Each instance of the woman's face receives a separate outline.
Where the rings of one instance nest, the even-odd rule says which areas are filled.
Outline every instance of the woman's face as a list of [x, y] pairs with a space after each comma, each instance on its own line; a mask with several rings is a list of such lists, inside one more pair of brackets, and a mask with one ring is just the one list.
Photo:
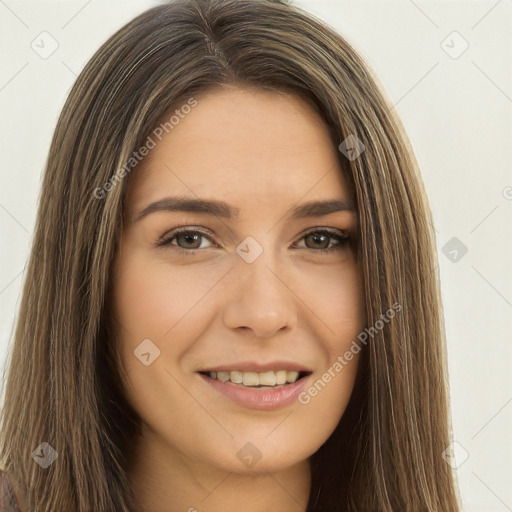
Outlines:
[[298, 97], [256, 90], [221, 88], [197, 98], [197, 105], [187, 111], [162, 138], [138, 166], [129, 180], [126, 197], [126, 221], [115, 263], [114, 306], [127, 396], [143, 421], [143, 447], [153, 453], [166, 454], [169, 460], [194, 461], [240, 474], [283, 470], [309, 458], [332, 434], [350, 399], [358, 363], [357, 355], [339, 371], [333, 371], [333, 363], [346, 352], [364, 326], [361, 281], [352, 243], [344, 239], [356, 237], [356, 214], [341, 175], [337, 152], [320, 117]]

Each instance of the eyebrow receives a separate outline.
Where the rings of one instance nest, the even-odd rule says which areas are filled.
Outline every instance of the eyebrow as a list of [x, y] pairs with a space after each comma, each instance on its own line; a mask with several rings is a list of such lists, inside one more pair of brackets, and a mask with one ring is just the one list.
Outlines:
[[[137, 222], [152, 213], [165, 211], [169, 212], [178, 211], [186, 212], [203, 213], [216, 216], [222, 218], [235, 220], [239, 218], [240, 213], [240, 209], [232, 206], [222, 201], [216, 200], [198, 199], [183, 197], [167, 197], [150, 204], [143, 209], [135, 218], [133, 222]], [[353, 202], [335, 199], [322, 201], [311, 201], [300, 205], [293, 208], [289, 217], [290, 221], [308, 217], [320, 217], [334, 212], [345, 211], [355, 213], [355, 209], [352, 203]]]

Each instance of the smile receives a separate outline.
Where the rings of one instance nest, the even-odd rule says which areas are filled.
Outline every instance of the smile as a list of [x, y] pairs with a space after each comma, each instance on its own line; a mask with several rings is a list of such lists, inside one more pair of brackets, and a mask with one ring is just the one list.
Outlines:
[[310, 380], [311, 372], [307, 371], [289, 370], [281, 369], [279, 370], [266, 370], [261, 372], [234, 370], [210, 371], [198, 372], [203, 381], [218, 395], [219, 393], [232, 402], [244, 408], [262, 410], [271, 410], [283, 408], [292, 405]]
[[301, 374], [306, 372], [300, 372], [293, 370], [279, 370], [275, 371], [271, 370], [259, 372], [233, 370], [231, 371], [208, 372], [209, 377], [220, 381], [224, 383], [229, 381], [233, 383], [247, 387], [272, 387], [294, 383], [300, 378]]

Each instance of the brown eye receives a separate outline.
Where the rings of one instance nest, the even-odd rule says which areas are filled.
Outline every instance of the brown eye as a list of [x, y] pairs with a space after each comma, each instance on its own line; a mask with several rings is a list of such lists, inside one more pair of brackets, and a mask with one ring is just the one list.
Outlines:
[[196, 234], [186, 233], [184, 234], [178, 234], [175, 238], [177, 242], [177, 245], [185, 249], [199, 249], [201, 244], [203, 235], [195, 233]]
[[[323, 249], [327, 249], [331, 241], [331, 237], [329, 235], [314, 233], [310, 234], [305, 236], [306, 243], [307, 248], [319, 249], [317, 248]], [[312, 246], [308, 245], [310, 242]]]
[[[319, 252], [329, 252], [342, 249], [346, 246], [349, 238], [347, 235], [327, 230], [317, 230], [306, 234], [303, 238], [305, 245], [307, 249], [319, 250]], [[335, 242], [333, 245], [333, 239]]]
[[[185, 250], [205, 249], [213, 245], [209, 236], [202, 232], [197, 230], [189, 230], [174, 231], [164, 235], [158, 240], [156, 244], [158, 247], [165, 246], [176, 246], [180, 249]], [[205, 247], [200, 247], [204, 239], [210, 241], [210, 245]]]

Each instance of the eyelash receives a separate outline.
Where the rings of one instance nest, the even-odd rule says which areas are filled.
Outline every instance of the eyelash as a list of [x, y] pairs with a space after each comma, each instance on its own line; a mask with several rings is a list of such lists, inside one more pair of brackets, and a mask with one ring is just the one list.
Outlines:
[[[185, 249], [171, 243], [177, 236], [185, 234], [200, 235], [209, 239], [212, 244], [216, 245], [209, 234], [199, 229], [191, 229], [187, 227], [180, 226], [175, 229], [162, 235], [155, 244], [156, 247], [162, 247], [172, 245], [177, 252], [189, 255], [194, 255], [195, 251], [201, 251], [206, 249], [194, 248], [196, 249]], [[349, 236], [344, 233], [342, 234], [323, 228], [313, 228], [304, 234], [300, 239], [301, 240], [311, 234], [324, 235], [332, 239], [336, 239], [338, 243], [331, 247], [326, 249], [319, 249], [305, 248], [323, 254], [330, 254], [345, 247], [349, 240]]]

